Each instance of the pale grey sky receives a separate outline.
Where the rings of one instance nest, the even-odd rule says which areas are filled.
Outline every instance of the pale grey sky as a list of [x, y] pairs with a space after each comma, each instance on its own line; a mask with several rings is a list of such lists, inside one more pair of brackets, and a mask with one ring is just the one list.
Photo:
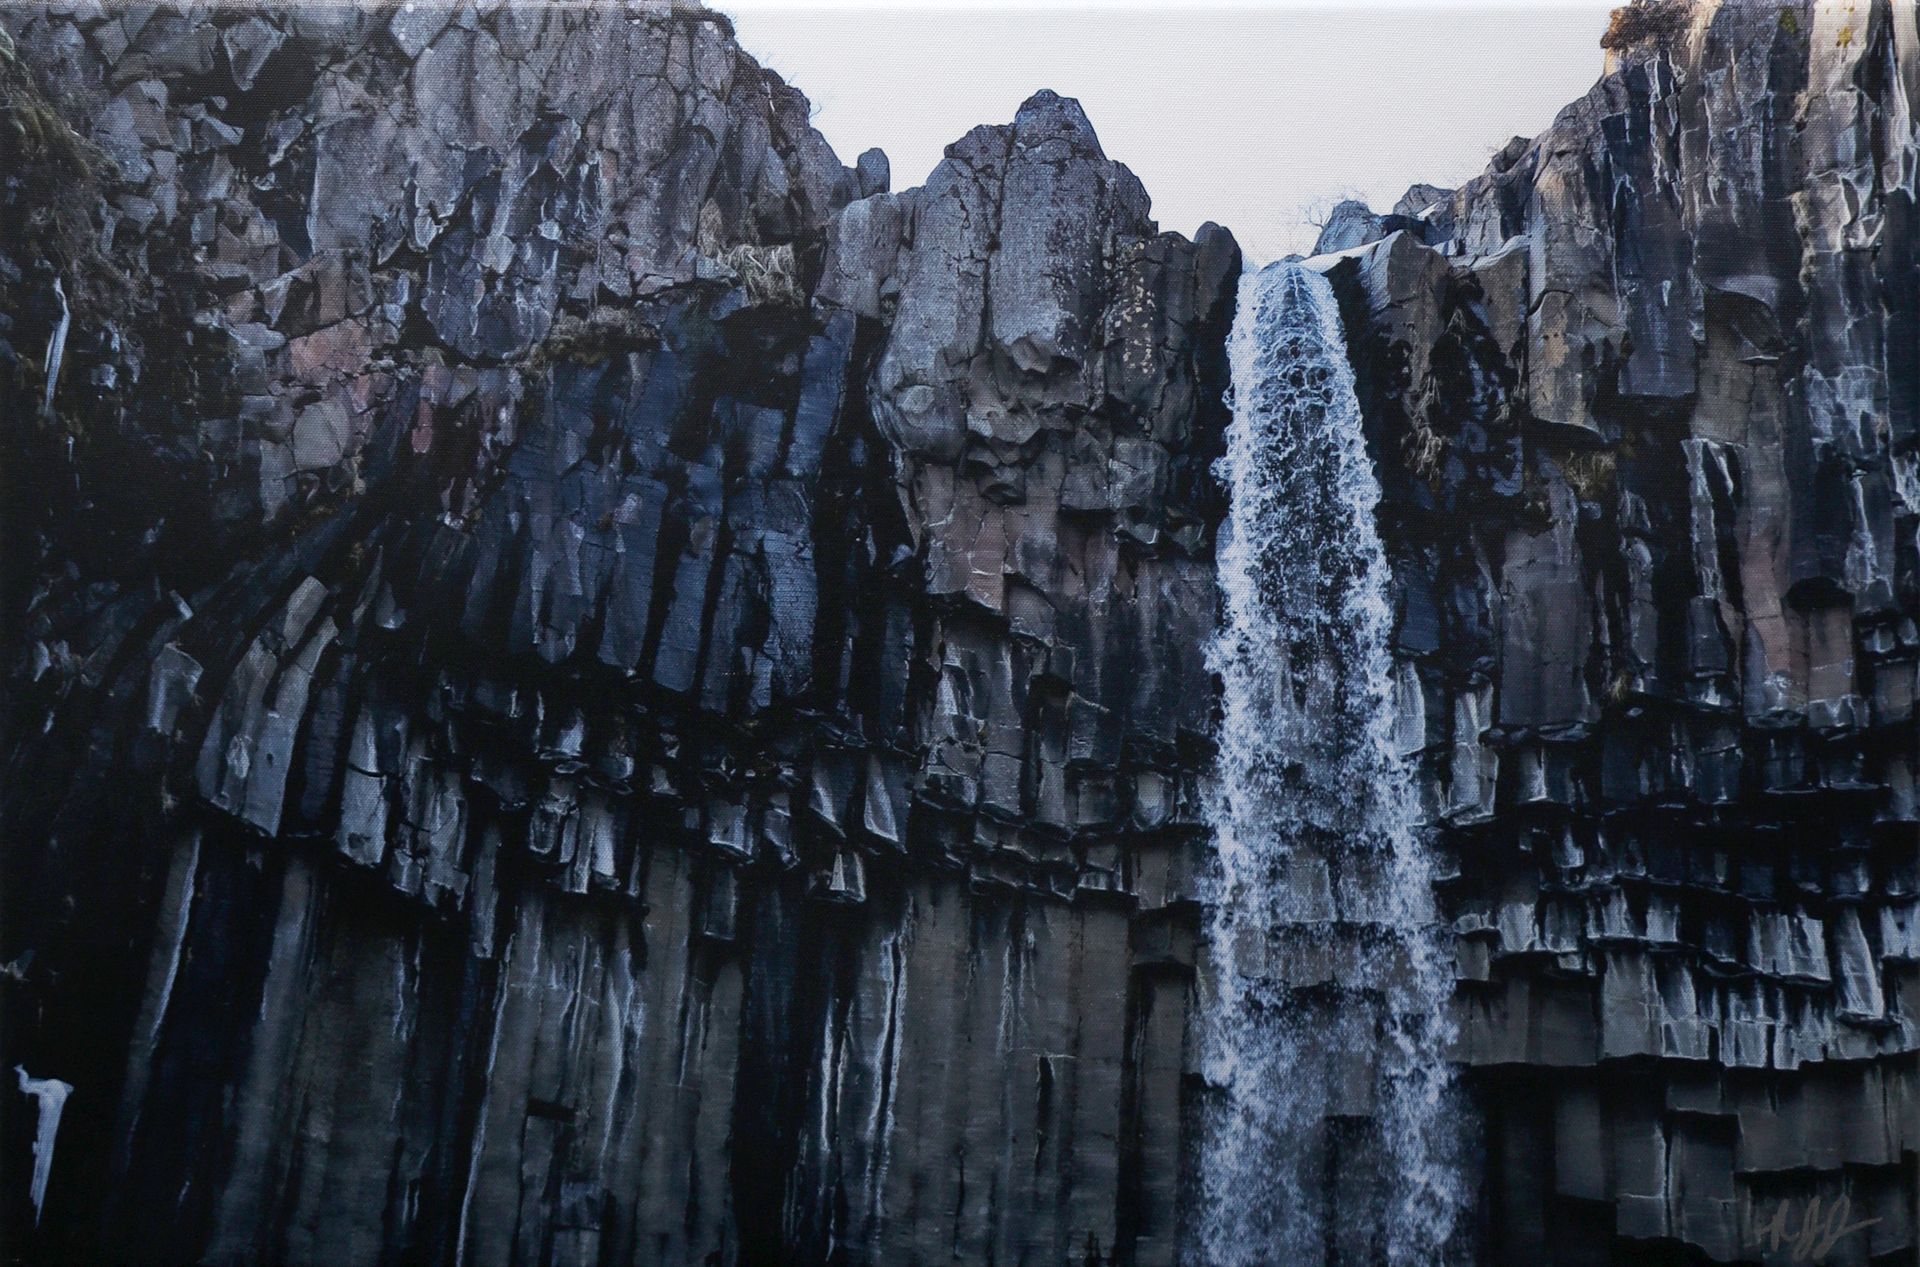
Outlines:
[[1281, 1], [1236, 7], [1200, 0], [1151, 6], [999, 0], [962, 7], [909, 0], [858, 0], [858, 7], [829, 7], [806, 0], [719, 0], [749, 52], [807, 93], [816, 108], [815, 122], [847, 163], [873, 144], [889, 153], [896, 190], [923, 182], [948, 144], [979, 123], [1006, 123], [1029, 94], [1046, 87], [1081, 100], [1109, 156], [1129, 164], [1145, 184], [1161, 227], [1190, 234], [1209, 218], [1231, 227], [1252, 259], [1265, 260], [1310, 247], [1315, 232], [1300, 219], [1303, 205], [1353, 191], [1384, 211], [1416, 180], [1452, 186], [1477, 173], [1511, 135], [1537, 133], [1599, 77], [1604, 56], [1597, 43], [1614, 0], [1538, 0], [1523, 7], [1441, 0], [1402, 0], [1399, 4]]

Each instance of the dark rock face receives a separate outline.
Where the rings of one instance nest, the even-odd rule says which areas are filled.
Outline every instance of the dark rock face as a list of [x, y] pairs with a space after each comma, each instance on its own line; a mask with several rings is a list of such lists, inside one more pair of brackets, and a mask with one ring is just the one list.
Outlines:
[[1458, 860], [1445, 894], [1457, 926], [1462, 1051], [1487, 1106], [1488, 1261], [1588, 1262], [1659, 1244], [1721, 1261], [1784, 1261], [1809, 1217], [1823, 1230], [1867, 1223], [1818, 1250], [1820, 1262], [1910, 1261], [1916, 1251], [1920, 1138], [1920, 810], [1915, 799], [1920, 497], [1916, 497], [1915, 173], [1920, 147], [1909, 105], [1920, 82], [1920, 45], [1912, 6], [1699, 6], [1667, 37], [1620, 51], [1616, 68], [1538, 139], [1507, 147], [1486, 174], [1453, 193], [1417, 186], [1397, 209], [1419, 221], [1332, 261], [1389, 502], [1385, 514], [1400, 584], [1405, 729], [1421, 747], [1431, 813]]
[[[1183, 1079], [1212, 689], [1200, 651], [1212, 627], [1224, 354], [1241, 260], [1228, 233], [1157, 234], [1140, 183], [1103, 153], [1078, 105], [1047, 93], [956, 142], [926, 187], [897, 193], [877, 152], [846, 168], [808, 126], [805, 99], [742, 54], [713, 14], [635, 5], [249, 9], [67, 3], [5, 10], [0, 336], [7, 455], [0, 1063], [71, 1084], [39, 1220], [30, 1197], [39, 1094], [7, 1101], [0, 1168], [14, 1252], [36, 1260], [156, 1262], [1173, 1262], [1179, 1216]], [[1759, 1260], [1772, 1230], [1849, 1201], [1829, 1262], [1910, 1260], [1920, 1219], [1920, 870], [1913, 701], [1920, 650], [1916, 181], [1920, 43], [1911, 6], [1697, 6], [1689, 27], [1627, 50], [1590, 95], [1457, 192], [1416, 186], [1390, 216], [1346, 215], [1331, 275], [1343, 299], [1399, 585], [1404, 726], [1451, 854], [1464, 1049], [1487, 1107], [1486, 1261]]]
[[[926, 188], [892, 195], [883, 154], [845, 169], [807, 125], [804, 99], [742, 55], [715, 16], [632, 6], [176, 11], [67, 5], [7, 12], [8, 31], [46, 96], [99, 147], [97, 235], [173, 305], [76, 317], [50, 416], [10, 437], [36, 484], [9, 489], [31, 546], [10, 618], [6, 1060], [73, 1085], [39, 1230], [21, 1252], [82, 1261], [569, 1262], [1168, 1260], [1172, 1251], [1194, 800], [1210, 710], [1200, 649], [1213, 620], [1210, 474], [1240, 254], [1228, 234], [1158, 235], [1138, 180], [1104, 155], [1076, 103], [1047, 94], [958, 142]], [[56, 261], [8, 293], [20, 396], [34, 389]], [[33, 1225], [19, 1170], [35, 1121], [8, 1106], [9, 1226]]]

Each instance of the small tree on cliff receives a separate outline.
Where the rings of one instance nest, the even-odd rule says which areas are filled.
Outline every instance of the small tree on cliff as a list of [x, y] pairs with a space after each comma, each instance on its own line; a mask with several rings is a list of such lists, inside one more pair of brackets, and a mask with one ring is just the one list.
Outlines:
[[1601, 48], [1611, 52], [1622, 52], [1649, 42], [1657, 42], [1663, 49], [1670, 38], [1683, 30], [1688, 22], [1690, 7], [1689, 0], [1635, 0], [1612, 11], [1608, 28], [1601, 38]]

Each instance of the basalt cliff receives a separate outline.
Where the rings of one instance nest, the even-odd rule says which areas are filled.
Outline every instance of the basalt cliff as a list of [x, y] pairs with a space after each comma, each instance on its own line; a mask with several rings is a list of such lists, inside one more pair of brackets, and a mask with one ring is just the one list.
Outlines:
[[[1145, 191], [1070, 100], [1048, 92], [956, 141], [924, 187], [895, 192], [878, 150], [847, 166], [809, 125], [806, 99], [743, 52], [718, 14], [630, 2], [284, 6], [66, 1], [0, 9], [0, 361], [4, 680], [0, 719], [0, 1227], [19, 1262], [491, 1264], [1192, 1263], [1196, 1113], [1210, 1092], [1195, 1038], [1205, 987], [1219, 681], [1210, 666], [1240, 251], [1226, 229], [1159, 233]], [[1391, 568], [1392, 699], [1453, 967], [1450, 1051], [1472, 1124], [1462, 1234], [1433, 1261], [1564, 1264], [1915, 1260], [1920, 1240], [1920, 25], [1904, 1], [1648, 4], [1590, 93], [1457, 191], [1416, 185], [1392, 212], [1343, 207], [1310, 262], [1336, 295]], [[1307, 935], [1266, 947], [1276, 974], [1311, 991], [1353, 895], [1332, 877]], [[1334, 1137], [1375, 1109], [1331, 1068], [1321, 1113]], [[1363, 1161], [1331, 1147], [1326, 1189]]]

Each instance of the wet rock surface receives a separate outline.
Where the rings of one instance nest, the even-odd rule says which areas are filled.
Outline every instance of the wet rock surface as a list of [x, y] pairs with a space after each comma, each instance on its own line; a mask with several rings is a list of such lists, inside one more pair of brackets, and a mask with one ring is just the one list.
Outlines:
[[[268, 8], [67, 3], [8, 8], [0, 214], [0, 378], [6, 390], [6, 884], [0, 894], [0, 1063], [70, 1086], [35, 1229], [37, 1098], [7, 1102], [0, 1165], [13, 1253], [48, 1262], [1172, 1262], [1176, 1251], [1201, 778], [1208, 765], [1224, 351], [1241, 261], [1228, 233], [1159, 234], [1138, 180], [1105, 155], [1077, 104], [1048, 93], [957, 141], [925, 187], [894, 192], [883, 154], [845, 166], [808, 125], [805, 98], [742, 54], [716, 15], [642, 5]], [[1696, 5], [1683, 27], [1625, 48], [1592, 93], [1458, 191], [1418, 186], [1388, 214], [1343, 215], [1335, 282], [1385, 495], [1382, 526], [1398, 579], [1401, 727], [1452, 868], [1440, 894], [1456, 928], [1462, 1051], [1489, 1114], [1483, 1204], [1487, 1261], [1758, 1260], [1779, 1210], [1797, 1232], [1814, 1197], [1873, 1225], [1834, 1242], [1830, 1262], [1902, 1261], [1920, 1223], [1920, 812], [1915, 806], [1920, 259], [1914, 209], [1920, 35], [1907, 5]]]

